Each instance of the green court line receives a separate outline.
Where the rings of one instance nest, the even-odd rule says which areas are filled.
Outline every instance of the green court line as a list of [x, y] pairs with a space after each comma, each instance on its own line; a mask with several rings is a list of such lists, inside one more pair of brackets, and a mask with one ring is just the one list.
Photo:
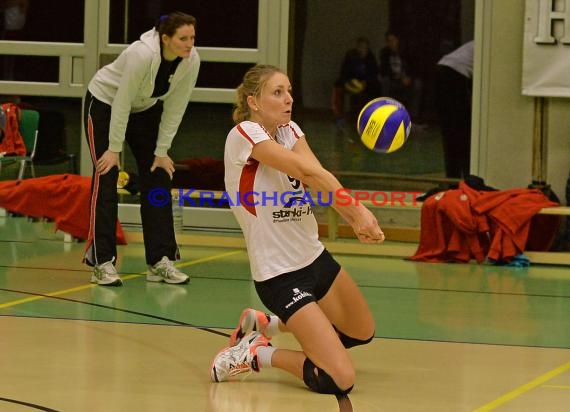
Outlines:
[[[59, 296], [99, 286], [97, 284], [93, 284], [89, 284], [71, 288], [45, 293], [41, 296], [34, 296], [20, 299], [0, 304], [0, 309], [3, 309], [43, 299], [50, 297]], [[240, 253], [245, 252], [242, 250], [237, 250], [235, 251], [227, 252], [191, 261], [176, 264], [175, 266], [181, 268], [223, 258]], [[121, 280], [126, 281], [146, 275], [146, 271], [139, 274], [136, 274], [121, 276]]]
[[569, 370], [570, 370], [570, 362], [569, 362], [556, 368], [517, 388], [481, 407], [475, 410], [474, 412], [484, 412], [491, 411], [504, 404], [516, 398], [559, 375]]

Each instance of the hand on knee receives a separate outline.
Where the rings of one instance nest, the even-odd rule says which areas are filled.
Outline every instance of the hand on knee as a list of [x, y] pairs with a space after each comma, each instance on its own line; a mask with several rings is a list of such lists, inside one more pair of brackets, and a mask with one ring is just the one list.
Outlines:
[[347, 394], [352, 390], [355, 380], [355, 370], [351, 367], [347, 367], [339, 373], [335, 375], [334, 379], [322, 369], [317, 367], [309, 358], [306, 358], [303, 367], [303, 379], [306, 385], [315, 392], [326, 394]]

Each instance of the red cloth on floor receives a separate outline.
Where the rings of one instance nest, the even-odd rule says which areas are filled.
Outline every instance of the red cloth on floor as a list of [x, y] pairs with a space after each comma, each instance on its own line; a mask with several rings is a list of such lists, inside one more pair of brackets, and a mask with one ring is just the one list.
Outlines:
[[[497, 261], [509, 261], [513, 257], [524, 252], [527, 246], [532, 219], [542, 208], [560, 206], [557, 202], [550, 201], [539, 189], [513, 189], [504, 191], [486, 192], [471, 204], [476, 213], [483, 214], [489, 217], [493, 227], [493, 235], [488, 258]], [[549, 250], [558, 229], [554, 224], [541, 227], [540, 232], [545, 246], [535, 245], [542, 250]]]
[[[89, 210], [91, 178], [77, 175], [65, 174], [19, 180], [13, 180], [0, 182], [0, 207], [12, 212], [36, 218], [48, 218], [54, 220], [57, 229], [70, 234], [77, 238], [87, 240], [89, 228]], [[117, 244], [127, 244], [126, 240], [120, 224], [117, 220]]]
[[421, 226], [419, 247], [414, 255], [410, 259], [415, 261], [438, 262], [468, 262], [473, 258], [480, 262], [484, 260], [488, 244], [487, 234], [488, 226], [486, 219], [481, 216], [477, 216], [472, 213], [470, 202], [479, 196], [479, 192], [473, 190], [466, 185], [460, 185], [459, 189], [450, 190], [431, 196], [423, 203], [421, 215]]
[[[487, 258], [496, 261], [509, 261], [515, 256], [523, 253], [530, 243], [528, 239], [530, 233], [539, 232], [532, 229], [532, 225], [540, 221], [540, 216], [535, 216], [542, 208], [560, 205], [551, 201], [538, 189], [515, 189], [503, 191], [476, 191], [463, 182], [459, 182], [459, 189], [448, 190], [429, 197], [422, 205], [420, 239], [418, 250], [409, 260], [431, 262], [460, 262], [465, 263], [473, 259], [480, 263]], [[549, 224], [540, 227], [540, 236], [532, 237], [533, 250], [549, 250], [558, 228], [551, 218]]]

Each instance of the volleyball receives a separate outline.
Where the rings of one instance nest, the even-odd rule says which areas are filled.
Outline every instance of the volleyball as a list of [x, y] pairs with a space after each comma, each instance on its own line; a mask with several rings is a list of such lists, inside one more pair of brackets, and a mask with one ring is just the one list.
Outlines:
[[346, 91], [351, 94], [358, 94], [362, 92], [365, 88], [366, 87], [366, 83], [365, 82], [355, 78], [351, 78], [353, 79], [348, 80], [344, 85]]
[[410, 117], [404, 105], [396, 100], [385, 97], [381, 97], [372, 100], [363, 107], [358, 117], [357, 124], [357, 130], [363, 144], [369, 149], [379, 153], [391, 153], [401, 148], [406, 141], [410, 133], [411, 127], [411, 122]]

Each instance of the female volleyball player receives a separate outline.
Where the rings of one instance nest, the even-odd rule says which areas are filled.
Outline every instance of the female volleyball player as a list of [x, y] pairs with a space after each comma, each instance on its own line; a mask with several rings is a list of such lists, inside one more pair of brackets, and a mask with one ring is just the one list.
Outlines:
[[123, 285], [115, 267], [117, 253], [116, 244], [116, 231], [118, 202], [117, 185], [119, 158], [125, 139], [129, 145], [137, 163], [141, 189], [141, 215], [147, 265], [150, 269], [146, 280], [176, 284], [189, 282], [189, 277], [175, 268], [173, 261], [180, 258], [174, 232], [171, 201], [161, 206], [152, 204], [149, 199], [150, 189], [170, 192], [174, 166], [168, 152], [181, 121], [197, 79], [200, 63], [199, 56], [194, 47], [196, 21], [194, 17], [180, 12], [173, 12], [160, 18], [153, 29], [141, 35], [140, 39], [123, 51], [114, 62], [100, 69], [89, 83], [85, 101], [84, 123], [94, 169], [93, 174], [90, 213], [90, 228], [85, 257], [85, 262], [94, 268], [91, 281], [100, 285]]
[[[276, 67], [258, 64], [249, 70], [237, 90], [237, 105], [232, 116], [236, 125], [228, 134], [225, 149], [225, 180], [228, 196], [232, 198], [232, 209], [244, 233], [255, 287], [262, 302], [274, 315], [269, 315], [247, 308], [242, 314], [239, 325], [230, 338], [230, 345], [215, 357], [211, 371], [212, 381], [221, 382], [244, 372], [259, 371], [263, 368], [276, 367], [289, 372], [303, 380], [308, 387], [319, 393], [348, 393], [355, 383], [355, 371], [346, 349], [369, 342], [374, 336], [374, 321], [366, 301], [351, 277], [333, 258], [318, 239], [317, 223], [311, 211], [310, 199], [333, 200], [332, 205], [353, 228], [359, 240], [365, 243], [379, 243], [385, 238], [374, 215], [359, 202], [338, 202], [336, 191], [342, 187], [337, 179], [321, 165], [311, 150], [303, 133], [297, 124], [291, 120], [292, 106], [291, 86], [288, 77]], [[280, 331], [292, 332], [302, 347], [302, 351], [280, 349], [269, 345], [269, 337]], [[311, 189], [310, 195], [305, 192], [305, 184]], [[325, 199], [330, 194], [332, 199]]]

